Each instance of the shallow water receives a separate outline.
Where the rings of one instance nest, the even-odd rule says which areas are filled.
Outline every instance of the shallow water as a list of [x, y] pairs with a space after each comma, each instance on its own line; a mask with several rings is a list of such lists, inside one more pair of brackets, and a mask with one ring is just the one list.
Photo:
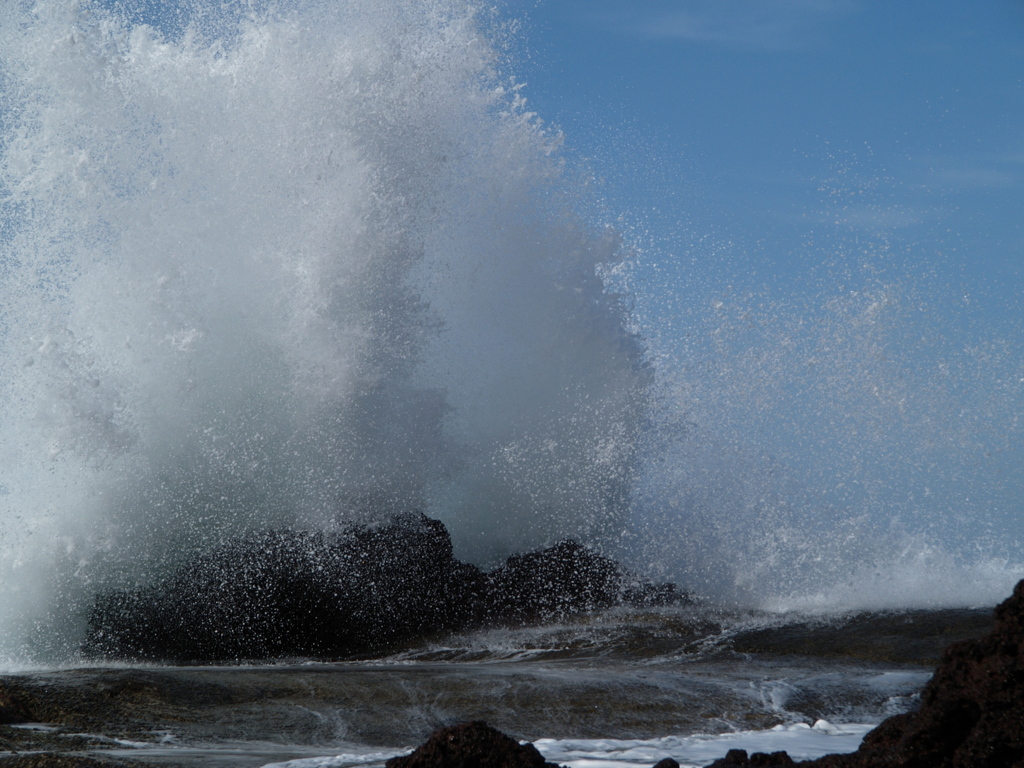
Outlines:
[[2, 689], [26, 702], [34, 716], [49, 719], [57, 728], [37, 730], [4, 728], [4, 738], [17, 738], [20, 748], [81, 752], [172, 766], [255, 766], [298, 760], [297, 767], [376, 765], [419, 744], [437, 727], [478, 719], [518, 738], [534, 741], [549, 759], [576, 767], [651, 764], [668, 755], [684, 764], [703, 765], [734, 747], [762, 750], [786, 749], [801, 757], [855, 749], [866, 730], [886, 717], [912, 708], [940, 649], [950, 641], [984, 633], [992, 623], [989, 610], [895, 612], [833, 616], [784, 616], [689, 607], [646, 612], [612, 611], [550, 626], [462, 635], [414, 647], [386, 658], [333, 663], [290, 661], [276, 664], [205, 667], [113, 666], [31, 671], [5, 678]]

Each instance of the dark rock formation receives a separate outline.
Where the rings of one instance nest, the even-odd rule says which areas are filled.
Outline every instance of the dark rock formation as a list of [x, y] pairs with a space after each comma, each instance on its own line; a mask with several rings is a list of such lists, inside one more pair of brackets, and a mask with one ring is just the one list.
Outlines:
[[383, 524], [351, 527], [339, 533], [275, 531], [229, 543], [184, 565], [172, 577], [153, 587], [109, 592], [96, 597], [83, 650], [88, 656], [185, 663], [290, 657], [337, 658], [380, 653], [429, 636], [473, 627], [514, 625], [623, 604], [644, 606], [684, 602], [687, 596], [672, 585], [655, 585], [632, 579], [619, 564], [571, 541], [545, 550], [511, 557], [505, 565], [488, 574], [454, 558], [449, 534], [441, 522], [410, 513]]
[[714, 762], [707, 768], [767, 768], [775, 766], [794, 766], [794, 762], [785, 751], [770, 753], [756, 752], [750, 755], [744, 749], [734, 749], [728, 751], [725, 757]]
[[624, 574], [617, 562], [601, 556], [573, 541], [564, 541], [546, 550], [511, 556], [505, 565], [487, 574], [488, 596], [486, 609], [488, 621], [498, 623], [522, 623], [548, 617], [609, 608], [622, 600]]
[[464, 626], [473, 616], [484, 582], [479, 570], [453, 559], [450, 538], [442, 523], [422, 516], [406, 515], [383, 525], [353, 527], [341, 533], [274, 531], [256, 537], [234, 541], [188, 563], [167, 580], [152, 588], [107, 593], [97, 598], [83, 650], [87, 655], [150, 660], [195, 661], [272, 658], [287, 656], [329, 657], [378, 652], [412, 638]]
[[[936, 672], [922, 693], [921, 706], [917, 711], [889, 718], [868, 734], [855, 753], [831, 755], [797, 764], [806, 768], [1004, 768], [1024, 768], [1024, 584], [1022, 580], [1009, 599], [995, 609], [996, 627], [988, 637], [954, 643], [945, 651]], [[738, 749], [712, 765], [718, 768], [754, 764], [752, 756], [749, 762], [739, 762]]]
[[433, 733], [426, 742], [409, 755], [390, 759], [386, 763], [386, 768], [559, 768], [554, 764], [547, 762], [532, 744], [522, 744], [482, 722], [476, 721], [441, 729]]

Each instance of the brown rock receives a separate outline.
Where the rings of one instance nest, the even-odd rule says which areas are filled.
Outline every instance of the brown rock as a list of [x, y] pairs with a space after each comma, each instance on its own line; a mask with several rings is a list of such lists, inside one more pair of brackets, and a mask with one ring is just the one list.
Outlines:
[[728, 750], [725, 758], [720, 759], [711, 764], [708, 768], [769, 768], [777, 766], [794, 766], [794, 762], [785, 751], [770, 753], [756, 752], [748, 756], [746, 750], [740, 749]]
[[532, 744], [522, 744], [479, 721], [436, 730], [426, 742], [409, 755], [390, 759], [386, 764], [386, 768], [559, 768], [554, 764], [547, 762]]
[[20, 724], [21, 723], [31, 722], [33, 718], [23, 703], [15, 696], [9, 692], [4, 690], [0, 690], [0, 725]]

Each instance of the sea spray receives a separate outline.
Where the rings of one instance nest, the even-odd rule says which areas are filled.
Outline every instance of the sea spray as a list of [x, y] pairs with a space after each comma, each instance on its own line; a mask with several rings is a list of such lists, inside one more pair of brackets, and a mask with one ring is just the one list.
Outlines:
[[664, 575], [717, 598], [775, 610], [841, 611], [850, 609], [992, 605], [1024, 575], [1024, 542], [1019, 536], [1024, 489], [1020, 476], [1024, 362], [1015, 348], [971, 311], [962, 294], [926, 272], [872, 269], [872, 251], [863, 244], [850, 257], [865, 263], [841, 279], [835, 266], [815, 288], [788, 286], [788, 296], [767, 288], [745, 289], [726, 285], [680, 287], [669, 293], [677, 302], [649, 343], [658, 356], [659, 383], [650, 403], [654, 428], [646, 431], [634, 499], [639, 561], [662, 566]]
[[459, 557], [490, 567], [506, 554], [571, 536], [632, 557], [635, 570], [671, 578], [712, 598], [781, 609], [995, 603], [1020, 574], [1022, 365], [1018, 347], [981, 327], [955, 329], [953, 301], [917, 275], [893, 276], [885, 249], [854, 242], [846, 256], [857, 268], [833, 268], [835, 253], [821, 255], [825, 286], [806, 295], [732, 288], [718, 249], [698, 247], [659, 284], [651, 249], [639, 259], [620, 233], [592, 220], [590, 180], [562, 154], [560, 135], [532, 114], [505, 58], [504, 36], [515, 33], [486, 7], [443, 0], [264, 3], [12, 2], [0, 7], [0, 650], [9, 664], [69, 658], [81, 640], [84, 617], [96, 592], [152, 582], [186, 559], [238, 535], [278, 528], [324, 529], [417, 508], [446, 522]]
[[451, 526], [459, 555], [481, 561], [567, 536], [599, 541], [624, 526], [636, 433], [649, 376], [619, 297], [606, 289], [597, 267], [625, 256], [617, 236], [586, 227], [573, 212], [575, 192], [558, 156], [558, 136], [545, 130], [503, 71], [479, 8], [442, 2], [307, 4], [284, 11], [206, 13], [186, 5], [146, 21], [90, 2], [8, 5], [0, 17], [3, 92], [2, 227], [2, 531], [0, 624], [6, 656], [30, 660], [65, 656], [78, 643], [84, 610], [100, 588], [151, 581], [184, 557], [247, 531], [286, 526], [321, 528], [411, 508], [425, 509]]

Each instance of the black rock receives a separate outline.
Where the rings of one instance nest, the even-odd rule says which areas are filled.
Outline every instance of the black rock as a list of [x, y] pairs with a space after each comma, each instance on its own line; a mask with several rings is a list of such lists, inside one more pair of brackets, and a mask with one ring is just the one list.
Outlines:
[[275, 658], [294, 656], [325, 658], [378, 652], [413, 638], [463, 627], [474, 618], [484, 585], [480, 570], [453, 559], [450, 537], [441, 522], [419, 515], [404, 515], [384, 525], [353, 527], [341, 533], [278, 531], [234, 541], [192, 561], [156, 587], [100, 595], [94, 606], [83, 651], [90, 656], [188, 662]]
[[510, 557], [505, 565], [487, 574], [454, 558], [450, 536], [442, 523], [417, 513], [398, 516], [386, 523], [351, 527], [336, 533], [275, 531], [230, 542], [185, 564], [167, 580], [150, 587], [99, 594], [92, 611], [82, 652], [91, 657], [191, 663], [297, 657], [332, 659], [381, 653], [433, 635], [486, 626], [511, 626], [624, 604], [646, 606], [685, 602], [688, 597], [671, 585], [654, 585], [631, 578], [619, 564], [569, 540], [544, 550]]
[[639, 608], [663, 607], [674, 605], [684, 605], [693, 603], [692, 598], [673, 583], [654, 584], [646, 581], [639, 580], [628, 584], [623, 590], [621, 599], [624, 604]]
[[506, 564], [487, 575], [489, 600], [486, 613], [489, 623], [523, 623], [571, 614], [608, 608], [620, 602], [623, 592], [624, 572], [617, 563], [594, 552], [573, 541], [564, 541], [548, 549], [509, 557]]
[[475, 721], [437, 730], [430, 736], [426, 742], [409, 755], [390, 759], [386, 763], [386, 768], [559, 768], [554, 764], [548, 763], [532, 744], [520, 744], [514, 739], [488, 726], [484, 722]]
[[714, 762], [707, 768], [769, 768], [779, 766], [792, 766], [796, 764], [785, 751], [781, 751], [770, 753], [756, 752], [748, 756], [746, 750], [740, 749], [734, 749], [728, 751], [725, 757]]

